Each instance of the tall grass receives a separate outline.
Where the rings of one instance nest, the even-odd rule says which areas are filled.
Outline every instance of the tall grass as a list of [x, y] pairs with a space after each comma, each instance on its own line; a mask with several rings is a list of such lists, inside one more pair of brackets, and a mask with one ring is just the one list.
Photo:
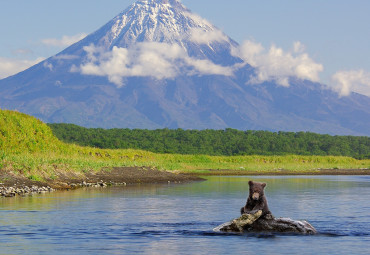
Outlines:
[[33, 178], [57, 178], [60, 172], [72, 173], [78, 176], [90, 171], [98, 171], [103, 168], [110, 169], [114, 167], [137, 166], [146, 166], [166, 170], [191, 173], [206, 173], [210, 169], [226, 169], [243, 171], [247, 174], [251, 171], [267, 171], [281, 169], [296, 171], [306, 171], [320, 168], [331, 169], [349, 169], [370, 168], [370, 160], [358, 160], [347, 157], [323, 156], [298, 156], [294, 155], [284, 156], [218, 156], [196, 155], [160, 154], [145, 151], [128, 149], [122, 150], [99, 149], [62, 143], [52, 134], [51, 130], [47, 125], [33, 117], [17, 112], [0, 110], [0, 169]]

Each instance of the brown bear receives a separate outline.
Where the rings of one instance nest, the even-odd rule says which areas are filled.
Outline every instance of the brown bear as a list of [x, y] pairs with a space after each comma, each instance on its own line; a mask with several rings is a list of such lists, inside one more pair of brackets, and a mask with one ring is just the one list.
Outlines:
[[268, 207], [267, 200], [265, 196], [264, 195], [264, 188], [266, 187], [266, 183], [262, 183], [250, 181], [248, 182], [249, 186], [249, 196], [248, 198], [245, 206], [241, 208], [241, 214], [255, 214], [257, 211], [262, 210], [262, 214], [261, 217], [263, 217], [271, 213]]

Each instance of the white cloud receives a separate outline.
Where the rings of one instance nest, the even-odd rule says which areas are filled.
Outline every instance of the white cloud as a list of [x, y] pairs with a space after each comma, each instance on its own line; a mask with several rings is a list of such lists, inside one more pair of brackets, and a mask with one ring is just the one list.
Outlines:
[[62, 54], [60, 55], [53, 56], [53, 59], [60, 60], [72, 60], [80, 58], [79, 56], [75, 55]]
[[[200, 60], [189, 57], [183, 48], [176, 44], [172, 44], [152, 42], [146, 42], [144, 43], [139, 43], [129, 48], [121, 48], [115, 47], [110, 51], [106, 52], [102, 48], [98, 48], [92, 45], [83, 48], [87, 54], [87, 62], [81, 65], [79, 68], [82, 74], [90, 75], [107, 76], [110, 81], [118, 86], [123, 86], [123, 77], [153, 77], [157, 79], [171, 79], [181, 74], [192, 75], [225, 75], [229, 76], [233, 75], [233, 71], [231, 67], [225, 67], [217, 65], [208, 60]], [[71, 71], [76, 71], [76, 68], [74, 67]]]
[[294, 53], [303, 53], [305, 51], [305, 47], [301, 42], [297, 41], [293, 43], [293, 47]]
[[23, 60], [4, 58], [0, 57], [0, 79], [13, 75], [26, 69], [44, 60], [44, 58], [38, 58], [34, 60]]
[[333, 84], [332, 85], [333, 89], [338, 92], [340, 96], [347, 96], [351, 94], [351, 92], [356, 92], [370, 97], [370, 73], [363, 70], [353, 70], [349, 71], [340, 71], [334, 74], [332, 77]]
[[49, 46], [62, 47], [66, 47], [71, 45], [81, 40], [87, 36], [87, 34], [83, 33], [72, 36], [64, 36], [60, 39], [55, 38], [51, 38], [43, 39], [41, 42], [45, 45]]
[[22, 56], [29, 55], [33, 54], [33, 51], [31, 49], [23, 48], [18, 48], [20, 49], [13, 50], [12, 53], [13, 55], [18, 56]]
[[192, 42], [200, 44], [208, 44], [216, 41], [217, 42], [229, 41], [228, 40], [227, 36], [221, 31], [219, 30], [206, 30], [202, 28], [193, 28], [190, 33], [190, 38], [189, 38]]
[[51, 71], [53, 71], [54, 66], [52, 66], [54, 65], [50, 63], [46, 61], [46, 62], [43, 63], [44, 68], [49, 69]]
[[[92, 75], [107, 76], [109, 80], [119, 86], [123, 86], [123, 77], [145, 77], [149, 76], [158, 79], [171, 79], [181, 74], [190, 75], [219, 75], [232, 76], [235, 70], [241, 66], [240, 64], [233, 66], [222, 66], [205, 59], [202, 60], [189, 57], [185, 50], [180, 45], [152, 42], [146, 42], [144, 43], [139, 43], [129, 48], [121, 48], [115, 47], [110, 51], [106, 51], [93, 45], [84, 47], [88, 60], [78, 68], [74, 67], [70, 70], [76, 72], [77, 68], [82, 74]], [[255, 74], [248, 82], [257, 84], [266, 81], [274, 81], [283, 86], [289, 86], [289, 78], [295, 77], [312, 81], [319, 82], [319, 73], [323, 70], [323, 66], [315, 62], [305, 52], [305, 48], [303, 44], [299, 42], [295, 42], [292, 50], [287, 52], [282, 49], [272, 45], [268, 51], [260, 44], [250, 41], [246, 41], [243, 45], [233, 50], [232, 54], [242, 58], [247, 63], [255, 68]], [[214, 40], [222, 40], [224, 35], [216, 33], [213, 35], [208, 38]], [[199, 42], [205, 40], [200, 36]], [[201, 30], [193, 30], [197, 33]]]
[[241, 46], [237, 48], [233, 48], [231, 53], [235, 56], [242, 58], [245, 61], [250, 65], [253, 66], [258, 66], [258, 58], [264, 50], [263, 46], [261, 44], [255, 43], [251, 41], [245, 41]]
[[188, 57], [184, 59], [188, 64], [194, 68], [194, 70], [187, 73], [189, 75], [217, 75], [232, 76], [233, 74], [233, 67], [227, 67], [219, 65], [216, 64], [208, 60], [196, 59]]
[[312, 81], [317, 82], [319, 81], [319, 73], [323, 71], [323, 66], [317, 63], [309, 57], [307, 53], [304, 53], [305, 47], [299, 42], [295, 42], [293, 46], [293, 50], [286, 52], [282, 49], [272, 45], [267, 52], [261, 44], [250, 41], [246, 41], [238, 48], [233, 50], [232, 54], [242, 58], [247, 63], [256, 68], [256, 75], [250, 79], [250, 83], [261, 83], [265, 81], [274, 81], [283, 86], [289, 86], [289, 77], [295, 77]]
[[197, 24], [204, 24], [202, 25], [206, 26], [210, 28], [214, 26], [207, 20], [197, 14], [190, 12], [184, 12], [183, 14], [187, 17], [194, 21]]

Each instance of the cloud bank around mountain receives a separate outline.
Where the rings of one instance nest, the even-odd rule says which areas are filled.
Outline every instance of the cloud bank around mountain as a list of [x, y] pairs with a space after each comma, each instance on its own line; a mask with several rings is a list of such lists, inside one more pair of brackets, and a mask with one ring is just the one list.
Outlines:
[[[158, 79], [172, 79], [180, 75], [218, 75], [233, 76], [235, 71], [243, 65], [229, 66], [218, 65], [209, 60], [190, 58], [183, 48], [176, 44], [171, 45], [166, 43], [147, 42], [138, 44], [128, 49], [115, 47], [110, 51], [106, 51], [93, 45], [84, 47], [88, 60], [78, 67], [72, 66], [71, 71], [89, 75], [106, 76], [110, 81], [118, 86], [124, 86], [124, 77], [144, 77], [148, 76]], [[293, 77], [304, 80], [309, 80], [315, 82], [320, 82], [319, 74], [323, 71], [323, 65], [316, 62], [306, 53], [305, 46], [300, 42], [295, 42], [291, 50], [285, 50], [272, 44], [269, 49], [264, 48], [261, 44], [248, 40], [238, 47], [232, 50], [232, 54], [244, 59], [244, 65], [248, 64], [255, 68], [255, 73], [247, 83], [252, 84], [258, 84], [268, 81], [274, 81], [282, 86], [289, 86], [289, 79]], [[335, 73], [328, 85], [341, 96], [347, 96], [354, 92], [365, 95], [370, 97], [370, 73], [363, 70], [343, 70]], [[39, 58], [32, 60], [13, 59], [0, 57], [0, 79], [10, 76], [26, 69], [44, 60], [44, 58]], [[198, 29], [193, 31], [190, 38], [193, 42], [205, 44], [216, 41], [221, 42], [229, 39], [220, 31], [206, 31]], [[65, 36], [61, 39], [44, 39], [43, 44], [67, 47], [87, 35], [81, 34], [74, 36]], [[63, 55], [54, 57], [54, 59], [63, 60], [77, 59], [79, 56], [68, 56]], [[53, 66], [47, 62], [44, 67], [52, 70]]]
[[363, 70], [353, 70], [349, 71], [340, 71], [336, 73], [332, 76], [332, 88], [338, 92], [340, 96], [347, 96], [351, 94], [351, 92], [355, 92], [366, 95], [366, 96], [370, 97], [370, 73]]
[[[107, 76], [109, 80], [119, 86], [123, 85], [124, 77], [130, 77], [137, 76], [142, 77], [149, 76], [159, 79], [172, 79], [179, 75], [219, 75], [232, 76], [237, 69], [244, 65], [239, 64], [227, 67], [216, 64], [209, 60], [191, 58], [183, 48], [176, 44], [172, 44], [153, 42], [143, 42], [129, 48], [121, 48], [115, 47], [110, 51], [105, 51], [92, 45], [84, 47], [88, 60], [78, 68], [82, 74], [89, 75]], [[299, 42], [294, 43], [292, 51], [286, 51], [273, 45], [267, 51], [261, 44], [250, 41], [246, 41], [240, 47], [232, 49], [232, 54], [243, 59], [245, 63], [254, 67], [256, 71], [255, 75], [249, 78], [248, 84], [258, 84], [267, 81], [275, 81], [280, 85], [285, 86], [289, 86], [289, 79], [292, 77], [308, 80], [315, 82], [319, 81], [319, 74], [323, 69], [323, 65], [317, 63], [309, 57], [305, 50], [304, 45]], [[192, 40], [198, 43], [208, 43], [214, 41], [221, 41], [228, 39], [221, 31], [216, 31], [206, 32], [200, 29], [193, 31]], [[76, 71], [76, 66], [71, 70]]]
[[289, 77], [295, 77], [304, 80], [309, 80], [317, 83], [320, 80], [319, 75], [323, 70], [323, 65], [315, 62], [305, 51], [304, 45], [299, 42], [295, 42], [291, 51], [284, 51], [283, 49], [273, 45], [267, 50], [259, 43], [247, 40], [240, 47], [233, 50], [233, 55], [241, 57], [244, 61], [256, 69], [255, 75], [251, 77], [250, 84], [258, 84], [267, 81], [275, 81], [280, 85], [288, 87], [289, 85]]
[[[216, 75], [233, 76], [235, 71], [247, 64], [255, 68], [255, 73], [246, 84], [259, 84], [268, 81], [273, 81], [282, 86], [290, 86], [289, 80], [293, 77], [314, 82], [320, 82], [319, 74], [324, 70], [323, 65], [314, 61], [306, 52], [305, 46], [300, 42], [295, 42], [291, 50], [286, 51], [272, 44], [268, 50], [259, 43], [251, 41], [245, 41], [242, 45], [232, 50], [232, 54], [243, 59], [245, 63], [232, 66], [224, 66], [218, 65], [209, 60], [192, 58], [185, 51], [182, 47], [176, 44], [172, 44], [153, 42], [142, 42], [128, 48], [115, 47], [110, 51], [106, 51], [102, 48], [91, 45], [83, 47], [88, 59], [78, 67], [72, 66], [71, 72], [79, 72], [85, 75], [105, 76], [118, 87], [123, 86], [125, 77], [152, 77], [156, 79], [173, 79], [180, 75]], [[354, 92], [370, 96], [370, 73], [363, 70], [356, 71], [340, 71], [333, 75], [332, 82], [327, 85], [341, 96], [347, 96]], [[210, 41], [216, 41], [225, 40], [224, 34], [214, 33], [212, 37], [198, 37], [198, 43], [206, 43]], [[202, 30], [194, 33], [205, 34]]]
[[152, 77], [158, 79], [171, 79], [180, 75], [223, 75], [230, 76], [234, 73], [232, 67], [226, 67], [215, 64], [208, 60], [202, 60], [189, 57], [183, 48], [176, 44], [172, 44], [152, 42], [143, 42], [135, 45], [129, 48], [124, 48], [114, 47], [110, 52], [93, 45], [83, 47], [87, 56], [87, 62], [77, 68], [73, 66], [72, 71], [79, 70], [82, 74], [89, 75], [107, 76], [109, 81], [119, 86], [124, 86], [123, 81], [125, 77]]

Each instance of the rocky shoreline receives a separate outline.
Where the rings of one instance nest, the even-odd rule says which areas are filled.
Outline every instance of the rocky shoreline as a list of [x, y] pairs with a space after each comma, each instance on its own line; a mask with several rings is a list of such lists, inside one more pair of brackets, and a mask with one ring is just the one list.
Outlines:
[[[35, 185], [29, 186], [22, 186], [20, 187], [16, 185], [8, 187], [2, 186], [0, 186], [0, 197], [7, 197], [24, 196], [36, 194], [41, 194], [53, 192], [57, 190], [62, 190], [59, 188], [60, 189], [55, 189], [49, 186], [39, 186]], [[107, 183], [102, 181], [94, 183], [88, 183], [84, 181], [80, 183], [75, 183], [67, 184], [65, 189], [69, 190], [70, 189], [85, 188], [83, 187], [90, 188], [104, 188], [109, 186], [118, 185], [126, 186], [128, 184], [124, 183], [119, 183], [111, 182]]]
[[35, 194], [49, 193], [55, 191], [55, 189], [54, 189], [49, 186], [44, 186], [38, 187], [40, 186], [32, 185], [31, 187], [27, 186], [19, 187], [15, 186], [7, 187], [4, 186], [0, 187], [0, 196], [5, 197], [14, 197], [18, 195], [21, 196], [25, 196]]
[[46, 179], [41, 182], [31, 180], [25, 177], [0, 171], [0, 197], [4, 197], [25, 196], [35, 194], [39, 194], [51, 192], [58, 190], [66, 190], [82, 188], [104, 188], [110, 186], [122, 186], [138, 184], [149, 184], [172, 183], [183, 183], [195, 181], [200, 181], [205, 180], [200, 177], [174, 173], [165, 171], [160, 171], [156, 169], [145, 167], [118, 167], [110, 170], [102, 170], [96, 173], [92, 173], [92, 172], [81, 175], [60, 173], [56, 179], [50, 180]]

